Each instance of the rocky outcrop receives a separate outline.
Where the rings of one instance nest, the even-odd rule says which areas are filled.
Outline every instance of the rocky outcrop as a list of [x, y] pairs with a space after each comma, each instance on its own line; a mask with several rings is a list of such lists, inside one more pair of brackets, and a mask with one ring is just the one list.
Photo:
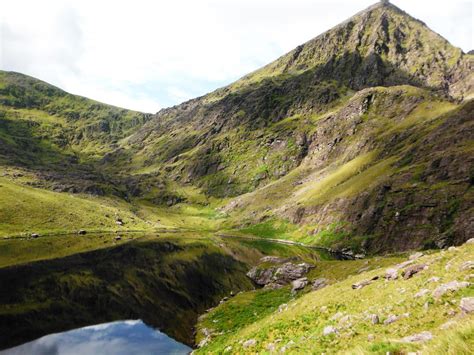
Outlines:
[[[287, 262], [276, 266], [255, 266], [246, 274], [250, 279], [258, 285], [267, 287], [268, 288], [278, 288], [288, 284], [292, 283], [293, 287], [293, 291], [299, 290], [303, 288], [308, 284], [308, 280], [304, 277], [314, 266], [307, 263], [299, 263]], [[266, 259], [268, 263], [268, 260], [276, 261], [277, 259]], [[285, 261], [285, 259], [279, 259], [277, 261]]]

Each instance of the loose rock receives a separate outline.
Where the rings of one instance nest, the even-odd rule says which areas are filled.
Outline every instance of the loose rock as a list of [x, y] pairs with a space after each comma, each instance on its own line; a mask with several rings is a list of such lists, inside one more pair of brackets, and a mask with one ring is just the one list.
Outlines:
[[470, 313], [474, 312], [474, 297], [465, 297], [467, 298], [462, 298], [460, 303], [460, 307], [463, 313], [469, 314]]
[[295, 292], [304, 288], [308, 284], [308, 280], [305, 276], [304, 278], [302, 278], [292, 281], [292, 292]]
[[388, 280], [396, 280], [398, 277], [398, 270], [394, 268], [391, 268], [387, 269], [384, 277]]
[[402, 275], [405, 280], [406, 280], [412, 277], [412, 276], [425, 269], [428, 266], [425, 264], [416, 264], [418, 265], [414, 265], [410, 266], [404, 270], [402, 271]]
[[250, 339], [246, 341], [241, 345], [245, 348], [254, 347], [256, 344], [256, 340], [254, 339]]
[[361, 281], [352, 285], [352, 288], [355, 289], [360, 289], [372, 283], [372, 280], [365, 280]]
[[421, 290], [413, 296], [416, 298], [419, 298], [424, 296], [428, 294], [431, 291], [427, 289], [423, 289]]
[[457, 281], [451, 281], [451, 282], [438, 286], [433, 292], [432, 294], [434, 298], [438, 299], [448, 292], [453, 292], [463, 288], [469, 287], [470, 283], [465, 281], [461, 282]]
[[472, 261], [467, 261], [463, 263], [460, 268], [460, 271], [470, 270], [474, 269], [474, 262]]
[[323, 288], [327, 286], [327, 279], [323, 278], [319, 278], [314, 280], [312, 286], [312, 290], [318, 290]]
[[331, 326], [326, 326], [323, 331], [323, 336], [327, 336], [331, 334], [337, 334], [337, 329], [335, 327]]
[[419, 252], [415, 253], [409, 256], [409, 260], [415, 260], [423, 256], [424, 254], [422, 252]]
[[370, 315], [370, 317], [371, 323], [375, 325], [375, 324], [379, 324], [380, 322], [379, 316], [377, 314], [374, 314]]
[[426, 331], [410, 336], [405, 337], [400, 340], [403, 342], [423, 342], [431, 340], [433, 337], [431, 333], [427, 331]]

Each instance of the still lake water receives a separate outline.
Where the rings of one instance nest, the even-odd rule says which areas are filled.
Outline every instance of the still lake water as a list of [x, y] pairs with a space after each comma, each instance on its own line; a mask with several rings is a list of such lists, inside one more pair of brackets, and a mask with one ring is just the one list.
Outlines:
[[192, 350], [191, 348], [146, 325], [140, 320], [127, 320], [100, 324], [49, 335], [42, 337], [38, 339], [10, 349], [0, 351], [0, 355], [86, 355], [90, 354], [99, 355], [125, 355], [138, 354], [142, 355], [169, 354], [189, 354]]

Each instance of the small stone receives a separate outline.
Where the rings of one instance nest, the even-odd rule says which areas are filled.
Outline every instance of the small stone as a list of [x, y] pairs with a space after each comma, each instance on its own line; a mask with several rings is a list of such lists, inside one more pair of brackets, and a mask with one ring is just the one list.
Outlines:
[[372, 283], [372, 281], [370, 280], [365, 280], [361, 281], [352, 285], [352, 289], [360, 289]]
[[274, 352], [276, 348], [275, 345], [276, 344], [270, 343], [266, 346], [266, 350], [271, 351], [269, 352]]
[[375, 325], [375, 324], [379, 324], [380, 322], [379, 316], [377, 314], [374, 314], [370, 315], [370, 317], [371, 323]]
[[347, 315], [343, 316], [341, 319], [340, 317], [339, 324], [342, 324], [340, 325], [344, 324], [349, 323], [352, 318], [350, 315]]
[[344, 316], [344, 314], [340, 312], [338, 312], [332, 316], [331, 319], [333, 321], [337, 320], [342, 317]]
[[122, 239], [122, 237], [120, 236], [116, 236], [114, 239], [118, 241]]
[[431, 340], [433, 337], [431, 333], [427, 331], [425, 331], [423, 332], [410, 336], [405, 337], [400, 340], [403, 342], [410, 342], [408, 343], [417, 342], [423, 342]]
[[246, 341], [241, 345], [245, 348], [254, 347], [256, 344], [256, 340], [254, 339], [250, 339]]
[[87, 232], [84, 230], [79, 230], [78, 233], [80, 235], [85, 235]]
[[323, 331], [323, 336], [327, 336], [331, 334], [335, 334], [337, 333], [337, 329], [335, 327], [331, 326], [326, 326]]
[[288, 304], [284, 303], [286, 304], [281, 304], [278, 309], [279, 314], [280, 313], [286, 311], [288, 308]]
[[372, 334], [368, 334], [368, 338], [367, 336], [368, 341], [370, 341], [371, 342], [375, 340], [375, 336]]
[[36, 233], [32, 233], [31, 235], [32, 236], [30, 237], [35, 239], [40, 237], [40, 235]]
[[445, 330], [455, 326], [456, 324], [457, 326], [457, 322], [451, 320], [446, 322], [440, 326], [440, 329]]
[[327, 282], [328, 280], [324, 278], [318, 278], [313, 281], [312, 288], [313, 291], [321, 289], [327, 286]]
[[413, 296], [416, 298], [419, 298], [424, 296], [428, 294], [431, 291], [427, 289], [423, 289], [421, 290]]
[[432, 282], [436, 282], [440, 281], [440, 277], [438, 277], [434, 276], [427, 280], [427, 282], [431, 283]]
[[227, 346], [224, 350], [225, 353], [231, 352], [232, 348], [232, 346]]
[[448, 251], [452, 251], [450, 252], [455, 251], [458, 249], [456, 247], [452, 246], [448, 248]]
[[464, 243], [467, 244], [474, 244], [474, 238], [472, 238], [468, 240]]
[[424, 254], [422, 252], [419, 252], [415, 253], [409, 256], [409, 260], [415, 260], [423, 256]]
[[468, 314], [474, 312], [474, 297], [464, 297], [466, 298], [462, 298], [460, 303], [460, 307], [463, 313], [467, 313]]
[[402, 317], [394, 315], [389, 315], [387, 319], [384, 322], [385, 325], [388, 325], [393, 323], [397, 321]]

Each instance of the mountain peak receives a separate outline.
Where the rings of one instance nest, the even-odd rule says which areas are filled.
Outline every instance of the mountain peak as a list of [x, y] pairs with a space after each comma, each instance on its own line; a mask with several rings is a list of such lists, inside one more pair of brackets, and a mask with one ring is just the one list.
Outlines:
[[244, 77], [231, 87], [240, 87], [257, 83], [267, 78], [291, 75], [300, 75], [310, 71], [322, 81], [337, 80], [341, 85], [357, 90], [372, 86], [388, 86], [405, 84], [442, 90], [456, 97], [461, 97], [466, 93], [465, 84], [458, 86], [451, 91], [454, 81], [463, 80], [467, 72], [465, 68], [469, 67], [464, 54], [460, 49], [453, 46], [444, 38], [430, 29], [425, 23], [415, 18], [388, 1], [380, 1], [311, 40], [303, 44], [261, 69]]

